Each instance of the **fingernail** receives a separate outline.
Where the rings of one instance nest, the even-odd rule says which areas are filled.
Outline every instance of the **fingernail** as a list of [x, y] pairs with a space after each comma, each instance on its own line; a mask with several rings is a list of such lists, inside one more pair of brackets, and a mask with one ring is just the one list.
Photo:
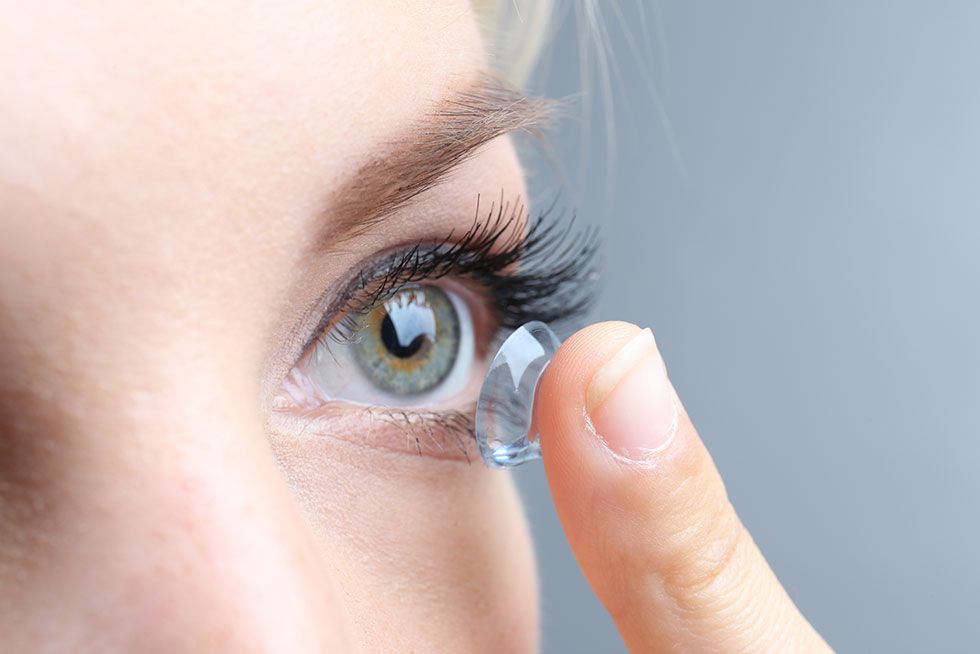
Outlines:
[[649, 454], [662, 448], [672, 439], [677, 427], [677, 411], [668, 377], [651, 330], [647, 328], [641, 331], [623, 346], [592, 378], [587, 393], [587, 411], [596, 433], [613, 452], [629, 459], [639, 461], [645, 459]]

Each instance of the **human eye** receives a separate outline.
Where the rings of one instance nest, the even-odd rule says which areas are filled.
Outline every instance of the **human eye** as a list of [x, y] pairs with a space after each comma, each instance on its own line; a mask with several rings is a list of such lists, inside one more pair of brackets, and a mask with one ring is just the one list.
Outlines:
[[396, 436], [379, 444], [422, 453], [460, 453], [468, 459], [473, 437], [473, 414], [487, 359], [502, 336], [531, 319], [563, 324], [582, 314], [590, 303], [597, 245], [595, 230], [578, 231], [571, 223], [545, 214], [530, 222], [520, 213], [497, 209], [457, 238], [416, 243], [375, 256], [358, 270], [323, 317], [295, 365], [289, 370], [275, 399], [274, 409], [319, 424], [334, 418], [355, 415], [366, 421], [398, 427]]

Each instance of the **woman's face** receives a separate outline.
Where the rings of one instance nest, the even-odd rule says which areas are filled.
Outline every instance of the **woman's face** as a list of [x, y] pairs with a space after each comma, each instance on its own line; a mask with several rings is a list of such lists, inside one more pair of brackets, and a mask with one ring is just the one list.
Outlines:
[[[0, 25], [0, 212], [0, 650], [7, 651], [418, 651], [530, 651], [537, 645], [535, 572], [526, 526], [510, 479], [479, 464], [468, 436], [449, 419], [470, 414], [492, 325], [490, 300], [470, 278], [414, 279], [441, 288], [403, 297], [404, 315], [369, 302], [378, 274], [415, 244], [457, 240], [503, 201], [511, 210], [524, 194], [522, 174], [507, 133], [532, 121], [536, 109], [493, 81], [470, 7], [464, 2], [317, 2], [118, 3], [95, 11], [69, 2], [55, 9], [19, 5]], [[385, 339], [356, 343], [323, 336], [349, 323], [374, 325], [390, 338], [394, 319], [402, 333], [427, 320], [443, 325], [397, 347]], [[454, 373], [415, 362], [415, 345], [437, 348], [454, 329], [473, 342], [443, 353]], [[326, 396], [371, 404], [408, 404], [408, 410], [369, 410], [355, 403], [321, 402]], [[376, 363], [360, 365], [367, 352], [381, 353]]]

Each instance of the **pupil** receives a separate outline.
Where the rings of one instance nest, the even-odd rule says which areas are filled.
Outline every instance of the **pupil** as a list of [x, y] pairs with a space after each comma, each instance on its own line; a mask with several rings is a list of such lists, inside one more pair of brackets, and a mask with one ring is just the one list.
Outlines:
[[382, 320], [380, 328], [380, 337], [385, 348], [394, 356], [401, 359], [407, 359], [417, 354], [424, 346], [426, 342], [432, 335], [432, 330], [420, 313], [427, 313], [424, 309], [412, 305], [399, 307], [389, 307], [389, 311]]

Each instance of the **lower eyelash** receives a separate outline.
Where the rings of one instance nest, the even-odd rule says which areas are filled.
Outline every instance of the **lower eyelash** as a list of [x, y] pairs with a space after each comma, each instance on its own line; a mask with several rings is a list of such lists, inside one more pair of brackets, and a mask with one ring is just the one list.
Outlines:
[[[475, 403], [456, 410], [433, 410], [390, 407], [373, 405], [360, 405], [341, 402], [329, 402], [316, 407], [297, 412], [285, 410], [275, 412], [301, 419], [296, 429], [301, 437], [321, 436], [367, 444], [383, 445], [382, 449], [389, 449], [448, 459], [465, 460], [468, 464], [480, 459], [476, 444], [474, 419]], [[392, 440], [390, 430], [396, 430], [405, 438], [401, 446]], [[377, 434], [378, 441], [371, 433], [377, 428], [388, 433]], [[365, 430], [362, 426], [370, 422], [375, 427]], [[356, 439], [350, 436], [356, 432]], [[269, 430], [277, 430], [273, 425]]]
[[472, 455], [476, 454], [475, 447], [474, 405], [467, 411], [452, 410], [448, 411], [420, 411], [377, 406], [366, 407], [365, 412], [372, 418], [399, 428], [407, 438], [409, 446], [413, 446], [420, 456], [423, 452], [423, 447], [426, 453], [443, 451], [451, 444], [465, 459], [468, 463], [472, 463]]

